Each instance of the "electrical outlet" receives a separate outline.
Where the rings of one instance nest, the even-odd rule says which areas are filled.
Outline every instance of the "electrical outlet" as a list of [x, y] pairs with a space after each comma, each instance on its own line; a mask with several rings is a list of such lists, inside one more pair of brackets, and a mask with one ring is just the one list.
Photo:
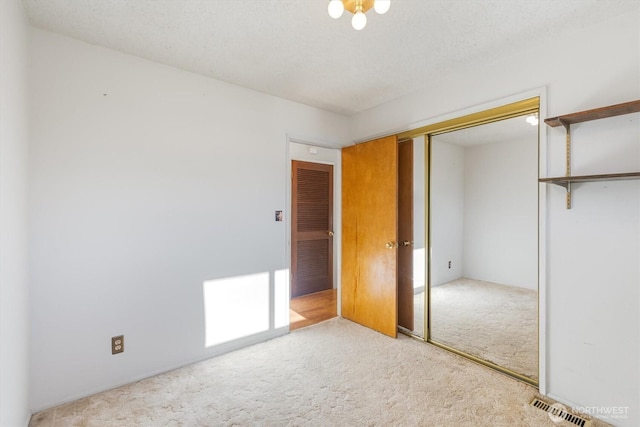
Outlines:
[[451, 266], [452, 262], [450, 261], [448, 261], [448, 268], [451, 269]]
[[112, 353], [112, 354], [116, 354], [121, 353], [124, 351], [124, 337], [125, 336], [121, 335], [120, 336], [112, 337], [111, 341]]

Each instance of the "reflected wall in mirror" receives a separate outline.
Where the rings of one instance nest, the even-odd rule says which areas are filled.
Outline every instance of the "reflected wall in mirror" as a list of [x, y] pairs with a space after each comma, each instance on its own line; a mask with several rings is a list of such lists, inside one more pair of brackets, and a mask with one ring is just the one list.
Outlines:
[[429, 290], [429, 340], [491, 363], [537, 383], [538, 377], [538, 128], [525, 121], [526, 115], [432, 136], [430, 136], [430, 238], [431, 252]]

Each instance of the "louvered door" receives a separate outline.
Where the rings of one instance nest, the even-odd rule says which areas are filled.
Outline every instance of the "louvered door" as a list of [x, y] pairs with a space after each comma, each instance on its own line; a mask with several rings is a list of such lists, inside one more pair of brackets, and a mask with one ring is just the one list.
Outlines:
[[292, 276], [291, 296], [295, 297], [333, 288], [333, 166], [329, 165], [298, 161], [292, 161]]

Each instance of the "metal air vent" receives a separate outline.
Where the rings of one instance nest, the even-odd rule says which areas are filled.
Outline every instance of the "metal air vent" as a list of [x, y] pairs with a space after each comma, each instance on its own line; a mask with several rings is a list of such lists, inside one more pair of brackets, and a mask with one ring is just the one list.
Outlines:
[[550, 404], [537, 398], [534, 398], [529, 405], [542, 410], [548, 413], [550, 419], [555, 422], [558, 423], [562, 421], [566, 421], [574, 425], [581, 427], [591, 427], [591, 420], [568, 412], [565, 406], [558, 403]]

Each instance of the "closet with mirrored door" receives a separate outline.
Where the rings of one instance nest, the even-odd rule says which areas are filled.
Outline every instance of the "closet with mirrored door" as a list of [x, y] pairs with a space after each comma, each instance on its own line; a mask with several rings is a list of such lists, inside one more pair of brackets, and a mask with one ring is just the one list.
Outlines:
[[[425, 288], [420, 286], [422, 271], [414, 271], [416, 325], [423, 319], [425, 329], [414, 328], [410, 333], [433, 344], [501, 371], [533, 385], [538, 385], [538, 197], [539, 98], [533, 98], [431, 125], [401, 134], [400, 138], [414, 138], [414, 147], [424, 146], [423, 171], [414, 171], [415, 183], [424, 182], [424, 188], [416, 190], [424, 195], [424, 215], [414, 206], [416, 234], [424, 232], [424, 246], [415, 235], [415, 259], [423, 257]], [[425, 224], [423, 231], [418, 228], [420, 223]]]
[[[394, 336], [397, 331], [466, 357], [534, 385], [538, 384], [538, 197], [539, 98], [532, 98], [415, 129], [343, 150], [343, 198], [343, 246], [342, 315], [379, 331], [378, 322], [385, 324], [383, 333]], [[376, 279], [355, 281], [364, 272]], [[359, 200], [366, 205], [356, 207], [353, 200]]]

